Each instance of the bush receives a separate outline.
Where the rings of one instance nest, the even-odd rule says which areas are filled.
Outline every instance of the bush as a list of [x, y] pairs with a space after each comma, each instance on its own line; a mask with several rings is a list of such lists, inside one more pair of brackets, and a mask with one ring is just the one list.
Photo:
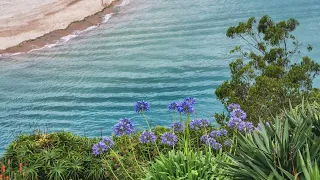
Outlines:
[[61, 132], [50, 134], [38, 131], [34, 134], [30, 135], [20, 135], [17, 140], [10, 144], [1, 160], [4, 161], [12, 161], [12, 169], [19, 169], [19, 163], [22, 163], [24, 167], [22, 174], [24, 179], [66, 179], [67, 177], [70, 179], [78, 179], [85, 178], [90, 168], [90, 163], [96, 163], [96, 160], [92, 157], [91, 152], [92, 144], [98, 140], [74, 135], [74, 134], [67, 132]]
[[[297, 20], [293, 19], [276, 23], [268, 16], [263, 16], [257, 24], [255, 17], [249, 18], [247, 22], [240, 22], [238, 26], [230, 27], [227, 31], [227, 37], [233, 38], [237, 37], [245, 41], [249, 47], [244, 47], [236, 46], [230, 53], [239, 53], [241, 57], [230, 63], [231, 79], [224, 82], [218, 87], [215, 93], [218, 99], [226, 106], [233, 102], [241, 105], [248, 115], [248, 120], [257, 124], [260, 116], [265, 121], [271, 120], [271, 117], [279, 113], [284, 108], [288, 108], [289, 101], [290, 99], [293, 106], [300, 104], [302, 97], [310, 101], [320, 102], [320, 90], [312, 87], [312, 81], [320, 73], [320, 65], [305, 55], [299, 61], [301, 43], [291, 34], [299, 24]], [[313, 48], [309, 45], [307, 50], [311, 51]], [[216, 115], [217, 119], [221, 119], [221, 116]]]

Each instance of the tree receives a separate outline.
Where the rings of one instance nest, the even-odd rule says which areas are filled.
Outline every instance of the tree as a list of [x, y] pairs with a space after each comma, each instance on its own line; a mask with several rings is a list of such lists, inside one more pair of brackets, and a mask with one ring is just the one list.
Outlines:
[[[282, 21], [275, 23], [269, 16], [265, 15], [260, 19], [258, 23], [254, 17], [249, 18], [247, 22], [240, 22], [239, 25], [230, 27], [227, 31], [226, 35], [230, 38], [240, 38], [245, 42], [246, 46], [237, 46], [229, 53], [236, 53], [241, 56], [229, 64], [231, 72], [231, 80], [224, 81], [217, 89], [215, 93], [218, 99], [226, 106], [231, 103], [236, 103], [240, 104], [242, 109], [246, 111], [248, 119], [255, 123], [259, 122], [259, 116], [265, 121], [271, 119], [271, 115], [275, 115], [285, 108], [289, 106], [289, 100], [294, 106], [300, 103], [303, 97], [308, 100], [316, 101], [320, 101], [319, 89], [312, 88], [312, 81], [320, 73], [320, 65], [307, 56], [301, 57], [300, 49], [302, 45], [292, 33], [300, 23], [292, 18], [286, 21]], [[311, 52], [312, 46], [308, 45], [307, 49]]]

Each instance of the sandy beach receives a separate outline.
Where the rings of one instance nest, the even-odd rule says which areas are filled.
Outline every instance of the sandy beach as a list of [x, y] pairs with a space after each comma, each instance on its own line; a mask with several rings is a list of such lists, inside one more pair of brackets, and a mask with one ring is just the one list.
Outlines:
[[119, 1], [107, 0], [31, 0], [27, 1], [15, 0], [2, 0], [0, 3], [0, 54], [7, 53], [27, 52], [35, 48], [39, 48], [52, 43], [62, 37], [70, 34], [76, 30], [83, 30], [93, 25], [99, 24], [102, 21], [105, 14], [112, 13], [115, 5], [119, 4]]

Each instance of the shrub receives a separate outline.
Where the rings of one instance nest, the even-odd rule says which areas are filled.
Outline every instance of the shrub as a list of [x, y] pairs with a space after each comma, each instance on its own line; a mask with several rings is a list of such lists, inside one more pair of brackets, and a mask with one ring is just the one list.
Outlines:
[[[289, 99], [294, 106], [298, 105], [303, 97], [311, 101], [315, 101], [320, 102], [320, 90], [312, 87], [312, 81], [320, 73], [320, 65], [305, 55], [300, 61], [299, 59], [301, 43], [291, 34], [299, 24], [297, 20], [291, 19], [275, 23], [269, 16], [263, 16], [257, 24], [255, 17], [249, 18], [247, 22], [240, 22], [238, 26], [233, 26], [228, 29], [226, 35], [230, 38], [235, 38], [237, 37], [245, 41], [248, 47], [244, 47], [236, 46], [230, 53], [239, 53], [240, 57], [234, 61], [229, 65], [231, 72], [231, 79], [224, 82], [218, 87], [215, 93], [218, 99], [226, 106], [232, 103], [238, 103], [248, 115], [248, 120], [257, 124], [260, 116], [265, 121], [271, 120], [271, 116], [276, 116], [284, 107], [288, 108]], [[216, 115], [217, 120], [221, 119], [221, 116]], [[308, 50], [313, 50], [309, 44]]]

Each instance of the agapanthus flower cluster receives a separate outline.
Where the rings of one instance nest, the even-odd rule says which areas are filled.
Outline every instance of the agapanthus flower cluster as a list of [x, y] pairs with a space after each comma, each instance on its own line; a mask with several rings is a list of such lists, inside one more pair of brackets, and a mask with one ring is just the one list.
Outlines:
[[174, 146], [178, 141], [178, 137], [174, 134], [169, 132], [164, 133], [161, 137], [161, 139], [162, 143], [170, 146]]
[[242, 120], [237, 118], [233, 118], [231, 117], [228, 122], [227, 125], [228, 127], [233, 128], [237, 128], [238, 126], [242, 121]]
[[196, 120], [192, 120], [190, 123], [190, 129], [195, 130], [200, 130], [200, 129], [208, 127], [210, 125], [210, 121], [205, 119], [200, 119], [202, 120], [194, 119]]
[[200, 140], [202, 143], [206, 143], [207, 142], [209, 138], [213, 138], [208, 135], [203, 135], [200, 139]]
[[150, 108], [150, 106], [148, 102], [142, 101], [137, 101], [135, 105], [135, 108], [136, 112], [140, 113], [143, 112], [148, 111]]
[[105, 138], [100, 142], [102, 142], [106, 145], [108, 149], [113, 147], [114, 145], [114, 141], [110, 138], [107, 137]]
[[222, 148], [222, 145], [219, 143], [213, 138], [208, 138], [205, 143], [211, 147], [215, 150], [218, 150]]
[[183, 132], [185, 127], [185, 125], [181, 122], [174, 122], [171, 126], [172, 130], [175, 132]]
[[231, 118], [234, 118], [244, 120], [246, 119], [246, 114], [243, 110], [239, 109], [234, 109], [231, 113]]
[[135, 132], [135, 128], [130, 119], [124, 118], [122, 119], [120, 119], [116, 125], [115, 123], [114, 129], [114, 133], [116, 136], [129, 135], [133, 134]]
[[187, 98], [182, 102], [173, 102], [168, 105], [168, 109], [171, 111], [177, 110], [180, 113], [190, 114], [194, 113], [194, 109], [193, 105], [196, 103], [196, 99], [193, 97], [189, 97]]
[[213, 138], [218, 137], [227, 136], [228, 135], [228, 131], [224, 129], [219, 129], [221, 130], [216, 130], [212, 131], [209, 135], [211, 135], [209, 136]]
[[194, 109], [193, 104], [189, 104], [189, 103], [185, 101], [180, 103], [179, 103], [177, 107], [177, 110], [179, 113], [190, 114], [194, 113]]
[[195, 130], [200, 130], [202, 128], [202, 124], [201, 120], [192, 120], [190, 123], [190, 129]]
[[193, 105], [196, 103], [196, 98], [194, 97], [187, 97], [185, 100], [186, 103]]
[[240, 109], [240, 105], [232, 103], [228, 106], [228, 110], [230, 113], [230, 118], [228, 123], [227, 124], [228, 127], [235, 129], [237, 129], [241, 132], [252, 132], [254, 129], [254, 127], [252, 123], [251, 122], [247, 122], [243, 121], [245, 120], [247, 116], [245, 112], [244, 111]]
[[202, 119], [200, 120], [202, 124], [203, 129], [204, 128], [211, 126], [210, 125], [210, 121], [206, 119]]
[[171, 111], [177, 110], [177, 108], [179, 103], [177, 102], [173, 102], [168, 105], [168, 109]]
[[[201, 142], [207, 144], [205, 145], [209, 145], [212, 148], [216, 150], [218, 150], [222, 148], [222, 145], [213, 138], [211, 134], [207, 135], [204, 135], [200, 138]], [[224, 144], [225, 146], [229, 146], [231, 145], [231, 141], [228, 145], [226, 140]], [[225, 131], [221, 131], [222, 134]], [[217, 132], [219, 131], [214, 131]]]
[[254, 124], [253, 126], [252, 122], [247, 122], [243, 121], [239, 124], [238, 125], [238, 130], [241, 132], [245, 132], [246, 131], [251, 133], [254, 129]]
[[112, 139], [110, 138], [104, 138], [103, 140], [98, 143], [93, 145], [92, 150], [92, 151], [95, 156], [97, 156], [101, 154], [106, 151], [107, 151], [114, 146], [114, 143]]
[[222, 148], [222, 145], [219, 143], [215, 141], [214, 142], [210, 142], [210, 145], [213, 149], [218, 150]]
[[142, 144], [146, 144], [155, 142], [156, 140], [156, 135], [152, 132], [148, 131], [144, 131], [141, 135], [140, 137], [140, 141]]
[[227, 108], [229, 112], [231, 112], [235, 109], [240, 109], [240, 105], [238, 104], [232, 103], [227, 107], [229, 108]]

